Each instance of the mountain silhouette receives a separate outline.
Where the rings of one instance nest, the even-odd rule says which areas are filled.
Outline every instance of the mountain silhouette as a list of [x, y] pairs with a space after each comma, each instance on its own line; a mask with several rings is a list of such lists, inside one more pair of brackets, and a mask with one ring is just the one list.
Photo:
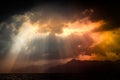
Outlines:
[[50, 68], [46, 70], [46, 72], [51, 73], [74, 73], [89, 74], [100, 74], [98, 73], [103, 74], [109, 74], [120, 73], [120, 61], [82, 61], [74, 59], [72, 59], [72, 60], [66, 63], [67, 64], [59, 65], [55, 66]]

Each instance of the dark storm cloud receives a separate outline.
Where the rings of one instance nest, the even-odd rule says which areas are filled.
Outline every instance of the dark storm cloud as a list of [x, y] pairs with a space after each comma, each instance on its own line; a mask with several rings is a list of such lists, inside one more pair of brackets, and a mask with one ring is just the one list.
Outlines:
[[[119, 19], [120, 19], [119, 14], [120, 11], [119, 10], [118, 4], [116, 3], [105, 4], [105, 2], [102, 6], [102, 1], [95, 2], [94, 1], [83, 2], [84, 5], [79, 5], [78, 7], [77, 2], [74, 2], [73, 0], [73, 4], [70, 2], [63, 4], [62, 0], [61, 3], [53, 2], [55, 3], [50, 2], [52, 3], [48, 3], [45, 5], [39, 6], [34, 8], [31, 12], [33, 12], [33, 15], [31, 15], [30, 19], [32, 22], [36, 22], [39, 21], [42, 23], [45, 23], [48, 19], [52, 18], [56, 20], [59, 20], [61, 16], [65, 18], [62, 18], [63, 22], [68, 22], [73, 22], [80, 19], [81, 18], [88, 16], [89, 17], [90, 15], [90, 19], [93, 21], [103, 20], [107, 23], [103, 26], [98, 29], [94, 31], [106, 31], [115, 29], [120, 28]], [[61, 28], [61, 30], [59, 27], [59, 29], [51, 29], [55, 32], [57, 32], [56, 30], [60, 33], [62, 32], [62, 27]], [[81, 2], [78, 2], [78, 4], [82, 4], [82, 0]], [[58, 22], [62, 24], [60, 26], [64, 26], [62, 23], [62, 22]], [[55, 28], [54, 26], [51, 27]], [[40, 19], [41, 19], [42, 19], [41, 22]], [[55, 25], [58, 26], [60, 25]], [[54, 20], [53, 22], [55, 22]]]
[[29, 19], [31, 22], [32, 23], [37, 23], [39, 24], [39, 28], [41, 29], [37, 30], [41, 33], [51, 32], [55, 33], [60, 34], [63, 32], [63, 28], [67, 27], [69, 26], [65, 23], [73, 23], [77, 21], [78, 21], [82, 20], [81, 21], [86, 18], [88, 18], [89, 20], [90, 16], [94, 13], [94, 10], [92, 9], [82, 9], [82, 5], [80, 10], [78, 7], [73, 7], [66, 5], [66, 6], [64, 5], [62, 6], [55, 4], [52, 5], [52, 2], [51, 4], [40, 6], [38, 6], [34, 8], [28, 12], [26, 14], [27, 17], [29, 17]]
[[[56, 33], [62, 33], [63, 26], [64, 27], [65, 27], [64, 23], [69, 22], [73, 22], [77, 20], [82, 17], [82, 15], [84, 14], [80, 13], [83, 12], [81, 8], [79, 11], [82, 11], [80, 12], [78, 12], [78, 11], [75, 7], [71, 7], [66, 5], [66, 8], [63, 4], [63, 6], [59, 6], [61, 5], [57, 3], [58, 4], [52, 4], [51, 2], [51, 4], [40, 6], [33, 8], [30, 12], [29, 11], [27, 15], [29, 16], [30, 20], [32, 23], [36, 23], [36, 22], [40, 23], [41, 25], [39, 26], [41, 27], [40, 31], [41, 32], [50, 32], [48, 31]], [[45, 27], [43, 27], [41, 26], [42, 25], [43, 25], [45, 24], [49, 24]]]
[[[100, 0], [94, 1], [78, 0], [62, 0], [58, 1], [54, 0], [38, 0], [40, 1], [36, 0], [24, 1], [23, 0], [19, 1], [11, 1], [1, 0], [0, 7], [0, 11], [1, 9], [0, 14], [1, 16], [0, 21], [2, 21], [9, 18], [11, 16], [16, 14], [20, 14], [30, 10], [32, 8], [39, 5], [39, 6], [46, 5], [53, 6], [51, 5], [56, 5], [58, 6], [53, 9], [60, 7], [65, 11], [67, 12], [68, 11], [69, 13], [68, 9], [72, 11], [72, 13], [73, 13], [75, 9], [81, 10], [79, 9], [84, 9], [88, 8], [86, 9], [92, 8], [96, 10], [94, 11], [96, 11], [94, 16], [93, 19], [98, 19], [98, 20], [102, 18], [103, 19], [111, 20], [116, 23], [119, 24], [120, 17], [119, 16], [120, 12], [119, 3], [120, 2], [112, 0], [108, 1]], [[4, 4], [7, 4], [7, 5], [6, 7]], [[66, 14], [66, 15], [70, 15], [68, 14], [70, 13]], [[10, 3], [8, 4], [6, 3]], [[81, 7], [82, 6], [84, 7]]]
[[[101, 1], [79, 1], [69, 0], [71, 1], [65, 0], [58, 1], [52, 0], [53, 1], [45, 0], [39, 1], [33, 0], [35, 1], [20, 1], [10, 2], [12, 3], [7, 6], [9, 7], [5, 7], [2, 9], [1, 10], [1, 21], [4, 21], [4, 19], [9, 19], [9, 17], [14, 15], [17, 14], [24, 14], [26, 12], [33, 12], [34, 15], [31, 15], [30, 19], [32, 22], [36, 22], [36, 21], [40, 20], [40, 18], [42, 19], [41, 22], [44, 23], [51, 17], [55, 18], [54, 15], [57, 14], [59, 14], [55, 16], [64, 16], [64, 21], [68, 20], [73, 21], [77, 21], [75, 20], [85, 16], [81, 13], [81, 12], [86, 9], [93, 9], [95, 10], [94, 15], [90, 15], [92, 13], [88, 13], [86, 14], [91, 16], [91, 19], [94, 20], [100, 20], [102, 19], [108, 21], [112, 25], [107, 25], [98, 31], [109, 30], [116, 28], [119, 28], [119, 19], [120, 21], [119, 13], [120, 13], [119, 9], [119, 5], [115, 2], [113, 3], [112, 1], [105, 3], [107, 2]], [[60, 29], [56, 29], [54, 30], [54, 32], [58, 32], [56, 31], [58, 30], [59, 34], [60, 33], [63, 31]], [[63, 26], [62, 22], [61, 25], [55, 25], [58, 26]], [[2, 4], [7, 3], [3, 1], [4, 2], [0, 4]], [[1, 5], [1, 9], [3, 7], [3, 5]], [[114, 25], [116, 26], [111, 26]], [[37, 7], [39, 8], [36, 8]], [[35, 17], [36, 16], [38, 17]]]
[[[36, 1], [30, 1], [32, 0], [28, 1], [21, 1], [23, 0], [19, 1], [11, 0], [12, 1], [5, 0], [1, 0], [0, 3], [0, 16], [1, 14], [0, 18], [0, 22], [6, 21], [8, 19], [12, 16], [18, 14], [23, 14], [27, 11], [28, 11], [37, 4]], [[41, 0], [40, 2], [42, 2]]]
[[120, 25], [117, 25], [109, 21], [110, 22], [105, 21], [106, 23], [102, 26], [97, 29], [93, 30], [96, 32], [99, 32], [110, 31], [117, 29], [119, 29], [120, 27], [119, 28]]
[[104, 1], [100, 0], [102, 1], [96, 1], [94, 2], [93, 0], [93, 3], [89, 4], [95, 11], [94, 15], [91, 16], [91, 19], [94, 20], [100, 20], [98, 19], [106, 20], [104, 21], [108, 23], [103, 27], [99, 28], [101, 29], [97, 31], [106, 31], [114, 29], [116, 29], [120, 28], [120, 23], [119, 22], [120, 18], [119, 14], [120, 14], [119, 2], [117, 1], [112, 0], [108, 2], [109, 1]]

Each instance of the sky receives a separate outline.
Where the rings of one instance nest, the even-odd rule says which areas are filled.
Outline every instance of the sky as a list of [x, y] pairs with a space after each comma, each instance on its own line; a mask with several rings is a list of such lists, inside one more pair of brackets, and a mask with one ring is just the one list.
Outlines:
[[[112, 1], [107, 1], [105, 2], [100, 0], [96, 1], [70, 0], [63, 0], [59, 1], [51, 0], [41, 0], [39, 1], [36, 0], [32, 1], [12, 1], [10, 2], [2, 1], [0, 6], [0, 63], [1, 67], [0, 72], [11, 72], [12, 69], [17, 69], [23, 67], [34, 65], [42, 66], [47, 67], [46, 64], [56, 65], [60, 63], [65, 63], [70, 60], [72, 59], [85, 60], [93, 60], [104, 61], [108, 60], [113, 61], [119, 60], [120, 56], [120, 25], [119, 20], [120, 18], [119, 13], [120, 15], [120, 10], [118, 2]], [[7, 6], [3, 5], [2, 4], [7, 4], [5, 5]], [[11, 3], [9, 4], [6, 3]]]

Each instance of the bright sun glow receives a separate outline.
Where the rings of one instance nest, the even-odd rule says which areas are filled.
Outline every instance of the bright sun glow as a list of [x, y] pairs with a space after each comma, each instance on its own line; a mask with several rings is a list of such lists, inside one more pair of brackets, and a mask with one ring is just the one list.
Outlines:
[[85, 22], [87, 23], [83, 22], [77, 21], [73, 23], [68, 23], [64, 25], [69, 26], [63, 29], [63, 33], [61, 34], [57, 34], [58, 36], [65, 37], [71, 35], [73, 33], [75, 33], [81, 35], [87, 32], [93, 32], [91, 31], [100, 27], [100, 26], [104, 24], [104, 22], [102, 21], [95, 22], [87, 21]]

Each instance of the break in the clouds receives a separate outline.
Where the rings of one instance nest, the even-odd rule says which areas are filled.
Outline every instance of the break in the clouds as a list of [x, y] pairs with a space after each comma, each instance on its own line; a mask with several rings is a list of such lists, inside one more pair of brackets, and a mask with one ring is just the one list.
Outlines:
[[116, 28], [109, 29], [109, 25], [114, 26], [115, 25], [111, 25], [104, 20], [91, 20], [91, 15], [94, 15], [94, 10], [92, 9], [87, 9], [79, 11], [76, 9], [71, 11], [71, 9], [67, 9], [67, 8], [64, 9], [60, 7], [51, 6], [39, 6], [41, 7], [36, 7], [32, 9], [28, 12], [26, 12], [23, 14], [17, 15], [17, 14], [11, 17], [7, 20], [1, 23], [0, 26], [0, 44], [1, 42], [0, 49], [0, 56], [1, 64], [6, 68], [9, 64], [9, 68], [6, 69], [10, 70], [13, 66], [14, 68], [14, 64], [20, 62], [24, 61], [28, 61], [30, 64], [30, 61], [37, 62], [35, 61], [46, 60], [56, 60], [72, 58], [76, 58], [82, 60], [118, 60], [120, 57], [119, 53], [120, 51], [120, 45], [119, 47], [120, 41], [119, 33], [120, 29], [116, 29]]

